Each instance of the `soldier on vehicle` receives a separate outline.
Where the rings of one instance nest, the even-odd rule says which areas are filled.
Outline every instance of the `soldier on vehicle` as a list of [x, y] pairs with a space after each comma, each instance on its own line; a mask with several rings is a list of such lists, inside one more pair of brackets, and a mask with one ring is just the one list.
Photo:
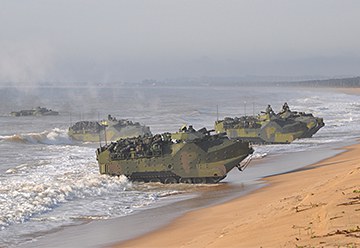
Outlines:
[[269, 104], [266, 109], [266, 113], [270, 115], [270, 116], [275, 114], [270, 104]]
[[195, 132], [195, 130], [192, 125], [189, 125], [188, 132]]
[[111, 121], [116, 121], [116, 118], [111, 116], [111, 114], [108, 115], [108, 120]]
[[187, 130], [186, 124], [182, 126], [179, 130], [181, 132], [186, 132]]
[[289, 111], [290, 113], [290, 109], [287, 103], [288, 102], [285, 102], [282, 108], [282, 112], [286, 112]]

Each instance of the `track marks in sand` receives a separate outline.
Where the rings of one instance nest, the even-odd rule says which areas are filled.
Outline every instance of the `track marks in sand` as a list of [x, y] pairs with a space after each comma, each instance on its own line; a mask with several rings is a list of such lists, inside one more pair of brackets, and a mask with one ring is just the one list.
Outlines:
[[321, 236], [313, 236], [313, 238], [320, 238], [332, 236], [337, 235], [344, 235], [348, 237], [351, 237], [360, 238], [360, 228], [358, 225], [356, 228], [344, 230], [337, 230], [326, 234]]
[[309, 220], [307, 225], [294, 225], [293, 228], [298, 233], [296, 245], [299, 246], [309, 247], [318, 245], [326, 247], [330, 246], [349, 247], [360, 247], [360, 167], [357, 168], [328, 177], [326, 181], [318, 182], [311, 192], [314, 192], [304, 195], [302, 201], [294, 207], [296, 214], [302, 216], [299, 219]]

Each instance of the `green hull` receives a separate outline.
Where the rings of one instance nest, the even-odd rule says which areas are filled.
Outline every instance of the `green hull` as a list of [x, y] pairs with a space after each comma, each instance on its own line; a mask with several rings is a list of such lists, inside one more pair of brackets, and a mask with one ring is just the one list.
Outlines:
[[68, 136], [75, 140], [84, 142], [115, 141], [122, 138], [126, 138], [147, 135], [151, 135], [150, 128], [127, 120], [117, 120], [109, 115], [111, 119], [105, 120], [100, 122], [94, 121], [83, 121], [77, 122], [68, 129]]
[[168, 141], [164, 142], [161, 153], [156, 156], [138, 156], [134, 153], [126, 158], [117, 158], [112, 150], [105, 146], [97, 150], [97, 157], [100, 173], [116, 176], [121, 175], [125, 175], [131, 180], [137, 181], [152, 182], [156, 181], [164, 183], [216, 183], [226, 177], [227, 173], [235, 167], [238, 167], [240, 162], [244, 160], [253, 151], [247, 142], [243, 142], [230, 139], [216, 135], [217, 136], [206, 136], [202, 138], [191, 141], [187, 140], [183, 143], [180, 139], [175, 143]]
[[111, 141], [115, 141], [119, 139], [132, 137], [141, 136], [147, 134], [151, 134], [150, 129], [147, 127], [142, 126], [138, 127], [134, 127], [130, 126], [131, 127], [123, 127], [122, 129], [118, 130], [117, 130], [113, 128], [106, 128], [106, 132], [102, 130], [100, 132], [96, 132], [86, 131], [88, 130], [74, 132], [73, 130], [69, 129], [68, 134], [71, 138], [78, 141], [87, 142]]
[[282, 113], [270, 115], [269, 113], [256, 116], [245, 116], [238, 118], [227, 118], [215, 122], [215, 131], [218, 133], [226, 133], [230, 139], [239, 139], [253, 143], [278, 144], [287, 144], [292, 142], [297, 139], [312, 137], [317, 131], [325, 125], [322, 118], [314, 117], [313, 115], [299, 112], [286, 111]]
[[28, 116], [52, 116], [59, 115], [59, 112], [55, 111], [54, 111], [50, 109], [39, 107], [37, 107], [37, 108], [29, 110], [14, 111], [10, 113], [10, 115], [15, 117]]

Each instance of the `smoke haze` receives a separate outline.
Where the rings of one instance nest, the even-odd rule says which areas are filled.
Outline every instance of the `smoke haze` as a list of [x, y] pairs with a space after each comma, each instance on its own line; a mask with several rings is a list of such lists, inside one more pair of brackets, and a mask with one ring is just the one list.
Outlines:
[[218, 77], [252, 75], [262, 76], [267, 75], [289, 76], [312, 75], [334, 76], [339, 75], [357, 75], [360, 64], [360, 19], [358, 13], [360, 2], [353, 0], [342, 1], [332, 0], [273, 1], [257, 0], [197, 0], [193, 1], [181, 0], [109, 0], [105, 1], [89, 0], [48, 0], [14, 1], [0, 0], [1, 5], [0, 14], [0, 83], [5, 84], [11, 82], [77, 82], [81, 81], [96, 82], [140, 81], [148, 78], [162, 80], [169, 78], [214, 76]]

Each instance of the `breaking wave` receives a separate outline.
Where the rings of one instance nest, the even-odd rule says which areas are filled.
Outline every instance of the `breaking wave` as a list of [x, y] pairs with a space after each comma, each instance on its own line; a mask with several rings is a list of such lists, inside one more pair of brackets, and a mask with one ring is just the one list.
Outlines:
[[[136, 211], [166, 202], [170, 197], [185, 192], [191, 193], [198, 187], [217, 187], [217, 185], [194, 185], [182, 184], [166, 185], [158, 183], [132, 183], [124, 177], [111, 177], [99, 174], [98, 167], [95, 158], [95, 150], [92, 144], [79, 146], [68, 137], [67, 131], [58, 128], [52, 129], [53, 125], [59, 127], [68, 121], [64, 118], [57, 124], [40, 122], [41, 126], [34, 123], [28, 127], [34, 127], [44, 132], [34, 132], [30, 129], [4, 129], [0, 141], [0, 145], [7, 150], [2, 160], [4, 174], [0, 174], [0, 229], [2, 233], [0, 243], [5, 244], [15, 244], [24, 242], [30, 237], [38, 237], [38, 233], [55, 231], [60, 227], [95, 220], [106, 219], [130, 214]], [[286, 90], [286, 95], [276, 90], [265, 93], [251, 90], [242, 92], [230, 90], [214, 91], [214, 101], [208, 101], [211, 91], [202, 92], [185, 90], [183, 94], [168, 94], [174, 90], [162, 91], [156, 89], [149, 91], [149, 97], [144, 93], [143, 101], [134, 111], [129, 100], [122, 103], [125, 116], [136, 116], [151, 127], [152, 132], [177, 131], [182, 124], [191, 124], [197, 129], [204, 126], [211, 130], [216, 116], [215, 104], [220, 104], [220, 116], [240, 116], [245, 101], [252, 102], [248, 99], [258, 99], [259, 111], [270, 102], [276, 108], [281, 106], [286, 98], [292, 110], [310, 113], [323, 118], [326, 124], [313, 138], [298, 140], [288, 145], [264, 145], [254, 146], [255, 151], [251, 158], [255, 160], [269, 160], [277, 156], [316, 148], [327, 147], [336, 142], [352, 137], [360, 135], [360, 102], [357, 96], [318, 92], [314, 97], [314, 92], [295, 92]], [[179, 96], [189, 96], [189, 101], [184, 101]], [[108, 109], [113, 107], [107, 103], [101, 108]], [[144, 112], [144, 105], [150, 106], [150, 111]], [[219, 94], [223, 94], [226, 103], [219, 98]]]
[[11, 142], [24, 143], [34, 144], [38, 144], [57, 145], [72, 144], [73, 142], [71, 139], [68, 135], [66, 130], [62, 130], [57, 128], [55, 128], [50, 131], [45, 131], [38, 133], [34, 133], [16, 134], [8, 136], [0, 136], [0, 140]]
[[27, 179], [18, 178], [18, 180], [11, 179], [11, 182], [6, 180], [1, 182], [1, 193], [3, 196], [0, 201], [1, 210], [0, 223], [0, 228], [3, 229], [7, 226], [16, 223], [23, 223], [32, 217], [48, 211], [50, 211], [62, 204], [75, 199], [104, 194], [111, 188], [120, 188], [125, 191], [129, 184], [126, 177], [115, 178], [111, 178], [94, 174], [89, 175], [85, 175], [82, 179], [78, 178], [76, 184], [72, 179], [74, 178], [62, 176], [52, 180], [45, 180], [41, 182], [37, 180], [30, 181]]
[[138, 209], [148, 206], [167, 196], [174, 195], [191, 190], [191, 185], [175, 185], [171, 187], [161, 184], [150, 184], [134, 183], [128, 180], [125, 176], [113, 177], [106, 175], [99, 175], [98, 166], [95, 160], [93, 148], [67, 145], [47, 146], [48, 156], [44, 161], [39, 160], [33, 163], [25, 163], [7, 170], [5, 174], [0, 176], [0, 230], [10, 235], [19, 225], [23, 225], [23, 230], [31, 233], [34, 227], [42, 229], [38, 225], [39, 220], [46, 226], [58, 226], [71, 224], [75, 221], [87, 221], [93, 219], [105, 219], [127, 215]]

